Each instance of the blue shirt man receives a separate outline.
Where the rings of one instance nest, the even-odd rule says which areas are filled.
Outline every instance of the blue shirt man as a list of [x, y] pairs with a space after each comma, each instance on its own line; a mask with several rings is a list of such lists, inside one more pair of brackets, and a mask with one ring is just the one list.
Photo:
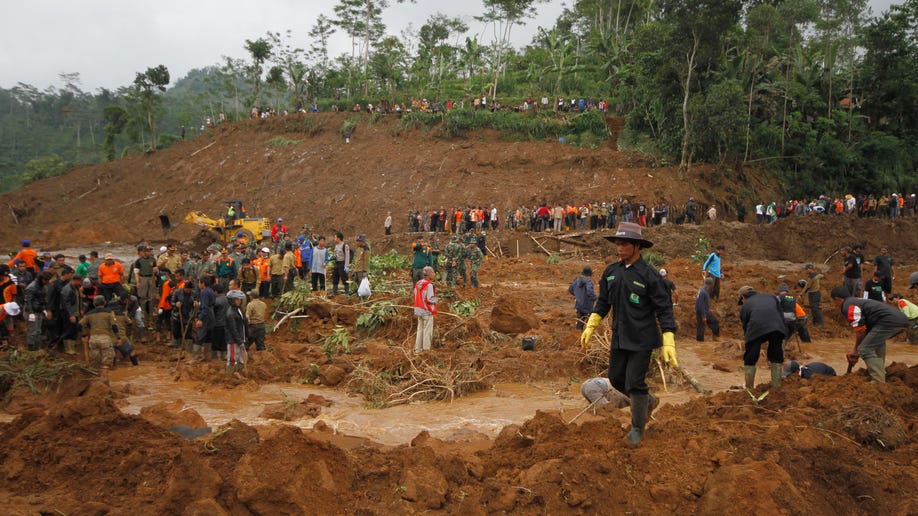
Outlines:
[[703, 274], [707, 277], [713, 278], [714, 284], [710, 293], [713, 300], [719, 299], [720, 285], [722, 277], [721, 264], [721, 257], [725, 250], [725, 245], [718, 245], [712, 253], [706, 259], [702, 267]]

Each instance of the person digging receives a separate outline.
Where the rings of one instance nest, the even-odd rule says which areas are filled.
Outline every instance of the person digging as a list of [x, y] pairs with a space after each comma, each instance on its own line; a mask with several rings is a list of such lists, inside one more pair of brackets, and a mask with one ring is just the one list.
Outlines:
[[636, 223], [622, 222], [614, 235], [604, 237], [615, 244], [619, 261], [608, 265], [599, 280], [600, 292], [594, 307], [581, 336], [581, 347], [588, 350], [592, 335], [605, 316], [612, 310], [612, 334], [608, 375], [612, 387], [630, 398], [632, 410], [632, 428], [625, 437], [627, 444], [636, 446], [641, 442], [647, 420], [660, 401], [650, 393], [645, 380], [653, 350], [662, 346], [662, 360], [674, 367], [678, 367], [674, 336], [676, 328], [671, 298], [659, 273], [642, 258], [641, 250], [652, 247], [654, 243], [642, 237], [642, 227]]

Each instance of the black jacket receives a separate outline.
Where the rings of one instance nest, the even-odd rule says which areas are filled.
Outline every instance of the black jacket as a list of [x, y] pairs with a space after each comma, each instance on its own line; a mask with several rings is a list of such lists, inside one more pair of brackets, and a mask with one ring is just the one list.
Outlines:
[[774, 332], [779, 331], [786, 336], [786, 327], [782, 310], [778, 298], [773, 295], [762, 293], [757, 293], [745, 299], [740, 311], [740, 315], [746, 342], [751, 342]]
[[626, 268], [623, 262], [619, 261], [608, 266], [599, 279], [600, 292], [592, 312], [604, 317], [612, 310], [613, 349], [620, 349], [632, 351], [645, 351], [660, 347], [662, 343], [661, 332], [675, 332], [677, 327], [674, 318], [671, 298], [659, 273], [640, 257], [636, 262]]
[[247, 326], [247, 322], [243, 313], [240, 307], [231, 306], [226, 312], [225, 321], [226, 319], [226, 342], [229, 344], [244, 345], [246, 342]]

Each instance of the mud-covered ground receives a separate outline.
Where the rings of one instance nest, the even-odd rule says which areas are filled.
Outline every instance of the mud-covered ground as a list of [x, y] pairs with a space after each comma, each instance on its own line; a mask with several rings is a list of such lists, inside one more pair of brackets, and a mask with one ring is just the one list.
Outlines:
[[[846, 376], [805, 381], [793, 376], [760, 400], [729, 386], [741, 383], [740, 332], [732, 295], [725, 295], [715, 308], [725, 325], [720, 340], [695, 343], [692, 307], [699, 266], [684, 257], [666, 263], [683, 295], [677, 311], [682, 366], [715, 394], [704, 397], [673, 371], [651, 371], [652, 387], [664, 399], [640, 449], [630, 449], [621, 441], [630, 420], [628, 409], [605, 409], [573, 419], [586, 404], [578, 393], [579, 381], [602, 373], [595, 353], [581, 352], [566, 285], [586, 262], [600, 268], [602, 261], [564, 260], [550, 265], [545, 255], [490, 259], [482, 266], [482, 288], [443, 289], [447, 305], [462, 300], [480, 300], [474, 316], [439, 315], [435, 351], [419, 360], [404, 352], [413, 345], [413, 318], [407, 308], [372, 333], [356, 330], [356, 318], [369, 307], [344, 296], [313, 302], [302, 319], [289, 319], [268, 339], [269, 351], [253, 353], [245, 374], [228, 376], [218, 361], [195, 361], [163, 346], [140, 345], [142, 367], [118, 366], [110, 389], [91, 380], [71, 379], [48, 395], [35, 397], [23, 389], [11, 395], [7, 410], [17, 416], [1, 426], [0, 498], [11, 513], [81, 513], [107, 510], [114, 514], [378, 513], [441, 510], [453, 513], [663, 512], [722, 513], [727, 510], [768, 513], [911, 514], [914, 510], [916, 349], [899, 339], [890, 343], [888, 385], [868, 384], [862, 370]], [[395, 379], [428, 364], [440, 371], [466, 371], [481, 379], [478, 391], [450, 402], [388, 403], [399, 398], [372, 396], [365, 373]], [[843, 354], [853, 338], [826, 304], [827, 328], [812, 330], [814, 344], [790, 345], [789, 353], [802, 361], [821, 359], [843, 372]], [[771, 284], [796, 278], [797, 264], [735, 260], [726, 269], [733, 282]], [[350, 351], [326, 354], [324, 338], [341, 325], [351, 336]], [[185, 440], [169, 427], [213, 429], [194, 440]], [[377, 295], [402, 308], [410, 303], [397, 292]], [[536, 336], [536, 350], [522, 351], [520, 337]], [[521, 325], [513, 335], [492, 331], [493, 325]], [[758, 380], [768, 381], [764, 365]]]

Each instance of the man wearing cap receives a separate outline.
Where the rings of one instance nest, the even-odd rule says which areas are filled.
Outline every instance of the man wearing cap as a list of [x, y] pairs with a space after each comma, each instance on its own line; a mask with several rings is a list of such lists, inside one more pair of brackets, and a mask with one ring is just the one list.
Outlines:
[[705, 277], [711, 277], [713, 280], [713, 285], [710, 292], [710, 296], [713, 301], [719, 299], [722, 274], [721, 269], [722, 259], [722, 255], [725, 251], [725, 245], [717, 245], [714, 252], [709, 255], [702, 266], [702, 272]]
[[133, 271], [137, 287], [137, 293], [138, 301], [147, 319], [147, 324], [151, 324], [154, 318], [157, 300], [156, 283], [155, 275], [159, 273], [156, 265], [156, 261], [151, 255], [151, 249], [145, 245], [140, 245], [137, 249], [138, 256], [133, 265]]
[[806, 296], [813, 319], [814, 326], [824, 327], [823, 315], [821, 309], [821, 280], [825, 277], [815, 269], [813, 264], [809, 263], [804, 266], [807, 276], [802, 285], [798, 282], [802, 289], [800, 295], [801, 297]]
[[885, 382], [886, 340], [896, 335], [908, 326], [909, 321], [905, 315], [896, 309], [884, 303], [868, 299], [854, 298], [844, 286], [832, 288], [831, 295], [833, 301], [855, 332], [855, 345], [846, 355], [849, 366], [853, 367], [861, 357], [865, 362], [871, 379], [881, 383]]
[[654, 244], [642, 236], [642, 228], [636, 223], [622, 222], [614, 235], [603, 237], [615, 243], [619, 261], [607, 266], [599, 281], [599, 295], [581, 337], [582, 349], [589, 348], [592, 335], [604, 317], [612, 310], [612, 336], [608, 375], [613, 387], [631, 398], [632, 412], [632, 427], [625, 439], [632, 445], [640, 444], [648, 417], [658, 403], [657, 398], [649, 394], [645, 379], [653, 350], [662, 346], [662, 359], [673, 367], [678, 366], [674, 339], [675, 323], [671, 299], [658, 272], [642, 258], [641, 249], [650, 247]]
[[740, 319], [743, 327], [745, 344], [743, 357], [745, 388], [751, 392], [755, 387], [756, 365], [760, 356], [762, 343], [768, 343], [767, 356], [769, 362], [771, 377], [771, 386], [776, 387], [781, 385], [781, 372], [784, 359], [783, 346], [787, 333], [787, 329], [778, 298], [765, 293], [757, 293], [752, 286], [743, 286], [739, 290]]
[[80, 319], [79, 324], [88, 331], [88, 342], [90, 357], [93, 362], [98, 364], [100, 378], [107, 383], [110, 369], [114, 360], [114, 345], [116, 338], [117, 325], [114, 313], [106, 307], [106, 302], [104, 297], [100, 295], [93, 298], [93, 309], [88, 312]]
[[414, 350], [415, 354], [430, 350], [435, 316], [437, 312], [438, 299], [433, 281], [435, 281], [435, 272], [431, 266], [424, 266], [422, 270], [422, 278], [415, 283], [413, 290], [413, 300], [414, 312], [418, 320]]
[[36, 264], [37, 253], [31, 246], [30, 240], [24, 240], [21, 242], [22, 248], [17, 254], [13, 256], [8, 265], [11, 269], [14, 265], [16, 260], [22, 260], [26, 265], [26, 267], [32, 269], [36, 274], [40, 272]]
[[271, 275], [269, 255], [271, 251], [266, 247], [264, 247], [259, 250], [258, 255], [252, 262], [259, 272], [259, 282], [258, 286], [260, 297], [264, 298], [271, 296]]
[[593, 272], [590, 266], [585, 266], [582, 271], [581, 275], [574, 279], [568, 288], [568, 292], [575, 297], [575, 309], [577, 320], [576, 327], [578, 331], [582, 331], [587, 320], [591, 313], [596, 300], [595, 287], [592, 278]]
[[105, 256], [104, 263], [99, 266], [99, 272], [100, 290], [106, 301], [110, 300], [114, 296], [119, 295], [123, 289], [124, 275], [124, 271], [121, 263], [116, 261], [113, 254], [107, 253]]
[[278, 217], [277, 223], [272, 226], [271, 231], [271, 238], [275, 243], [279, 242], [282, 238], [282, 236], [288, 234], [288, 228], [283, 223], [283, 219]]

